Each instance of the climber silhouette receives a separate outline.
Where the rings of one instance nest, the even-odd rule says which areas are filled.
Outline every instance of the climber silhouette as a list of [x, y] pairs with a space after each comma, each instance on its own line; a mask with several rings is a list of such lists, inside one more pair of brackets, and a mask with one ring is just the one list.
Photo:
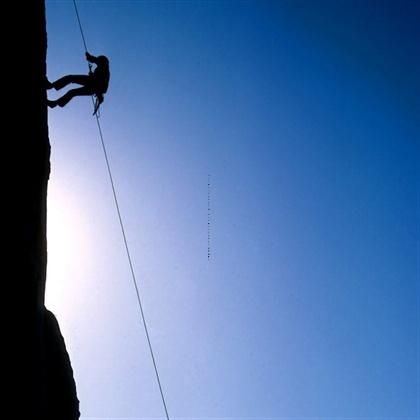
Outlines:
[[94, 114], [96, 113], [100, 105], [104, 99], [103, 95], [107, 92], [110, 76], [109, 65], [109, 61], [107, 57], [102, 55], [96, 57], [86, 52], [86, 59], [89, 63], [93, 63], [97, 66], [92, 73], [91, 68], [88, 75], [68, 75], [61, 78], [52, 83], [47, 80], [47, 89], [55, 88], [58, 91], [69, 84], [73, 83], [81, 85], [82, 87], [69, 90], [66, 94], [56, 100], [47, 100], [48, 106], [52, 108], [56, 106], [64, 107], [71, 99], [77, 96], [88, 96], [95, 95], [96, 97], [95, 109]]

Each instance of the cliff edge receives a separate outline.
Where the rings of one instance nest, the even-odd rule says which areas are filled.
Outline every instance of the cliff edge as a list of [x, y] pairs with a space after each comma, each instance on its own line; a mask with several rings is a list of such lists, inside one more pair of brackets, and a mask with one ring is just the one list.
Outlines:
[[22, 99], [20, 90], [24, 91], [24, 103], [13, 112], [24, 116], [23, 123], [16, 125], [13, 131], [14, 141], [18, 148], [18, 170], [13, 179], [14, 194], [6, 203], [12, 214], [9, 219], [14, 230], [8, 247], [12, 256], [16, 258], [16, 262], [7, 261], [16, 277], [13, 293], [7, 295], [18, 310], [11, 313], [20, 315], [11, 317], [13, 324], [13, 334], [7, 343], [12, 355], [10, 359], [13, 367], [13, 382], [9, 387], [19, 404], [14, 410], [20, 418], [50, 420], [79, 420], [79, 406], [71, 364], [58, 323], [54, 315], [44, 307], [44, 299], [46, 277], [47, 255], [46, 222], [47, 218], [47, 188], [50, 170], [50, 147], [48, 133], [48, 117], [45, 86], [47, 41], [45, 7], [45, 0], [32, 0], [23, 4], [19, 2], [19, 7], [10, 18], [19, 22], [21, 29], [25, 31], [14, 44], [16, 56], [12, 62], [15, 69], [24, 69], [25, 77], [16, 89], [15, 95]]

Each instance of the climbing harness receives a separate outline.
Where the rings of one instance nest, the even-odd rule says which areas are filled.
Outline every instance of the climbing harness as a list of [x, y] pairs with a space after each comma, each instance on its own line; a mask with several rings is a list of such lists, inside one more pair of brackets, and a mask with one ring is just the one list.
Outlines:
[[[115, 205], [118, 217], [126, 253], [136, 294], [137, 300], [146, 337], [156, 377], [165, 414], [167, 420], [170, 420], [164, 395], [153, 350], [144, 312], [137, 280], [134, 270], [125, 230], [115, 186], [113, 179], [107, 151], [99, 119], [99, 109], [100, 103], [98, 98], [96, 95], [96, 102], [92, 95], [92, 102], [94, 106], [94, 111], [93, 115], [95, 116], [103, 152], [106, 164], [113, 195]], [[86, 54], [88, 51], [87, 46], [76, 2], [76, 0], [73, 0], [74, 7], [82, 39]], [[91, 69], [91, 65], [89, 63], [89, 69]]]
[[101, 102], [99, 99], [98, 95], [95, 94], [94, 97], [95, 97], [94, 104], [94, 109], [93, 116], [97, 116], [99, 119], [100, 115], [100, 106], [103, 100], [103, 98]]
[[[92, 97], [94, 98], [94, 111], [92, 115], [100, 117], [100, 106], [103, 101], [103, 97], [101, 93], [101, 101], [98, 94], [94, 94]], [[92, 66], [89, 62], [88, 64], [89, 70], [89, 75], [90, 77], [93, 73], [92, 70]]]

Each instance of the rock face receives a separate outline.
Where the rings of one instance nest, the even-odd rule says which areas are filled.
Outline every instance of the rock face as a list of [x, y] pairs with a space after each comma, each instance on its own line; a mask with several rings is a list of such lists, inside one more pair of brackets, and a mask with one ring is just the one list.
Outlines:
[[23, 315], [16, 322], [10, 344], [13, 354], [11, 360], [16, 361], [13, 380], [12, 392], [21, 404], [14, 409], [19, 418], [50, 420], [72, 420], [79, 419], [79, 405], [69, 357], [56, 318], [44, 307], [44, 296], [46, 279], [47, 247], [46, 235], [47, 187], [50, 169], [50, 146], [49, 142], [45, 83], [46, 77], [46, 62], [47, 40], [44, 0], [33, 0], [23, 3], [19, 2], [19, 9], [10, 20], [18, 22], [25, 31], [25, 36], [21, 36], [15, 46], [17, 57], [14, 63], [15, 67], [25, 69], [25, 78], [17, 89], [24, 91], [24, 107], [17, 112], [24, 112], [24, 123], [14, 129], [19, 149], [19, 179], [14, 179], [14, 187], [17, 197], [10, 200], [13, 214], [11, 219], [17, 222], [13, 237], [19, 238], [17, 246], [11, 243], [9, 247], [18, 258], [18, 264], [13, 266], [16, 277], [12, 300], [18, 302], [19, 315]]
[[74, 420], [79, 419], [79, 402], [77, 398], [76, 389], [70, 359], [66, 350], [65, 343], [60, 331], [58, 323], [54, 315], [49, 311], [45, 310], [43, 320], [43, 342], [44, 346], [43, 359], [45, 387], [45, 419], [51, 419]]

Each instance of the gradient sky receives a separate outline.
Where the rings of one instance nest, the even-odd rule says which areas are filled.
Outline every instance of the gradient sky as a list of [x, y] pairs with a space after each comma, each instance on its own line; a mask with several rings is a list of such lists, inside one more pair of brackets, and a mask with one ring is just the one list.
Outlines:
[[[177, 419], [232, 418], [412, 419], [419, 418], [419, 282], [418, 247], [420, 44], [420, 4], [416, 1], [278, 0], [274, 1], [80, 1], [79, 9], [90, 53], [110, 56], [111, 84], [102, 109], [101, 121], [170, 416]], [[49, 255], [46, 305], [57, 314], [71, 356], [84, 419], [163, 418], [164, 414], [129, 271], [90, 99], [78, 98], [63, 109], [49, 110], [52, 169], [49, 190]], [[47, 1], [48, 47], [48, 74], [51, 81], [67, 73], [86, 73], [84, 50], [71, 1]], [[207, 176], [211, 178], [211, 258], [207, 259]]]

